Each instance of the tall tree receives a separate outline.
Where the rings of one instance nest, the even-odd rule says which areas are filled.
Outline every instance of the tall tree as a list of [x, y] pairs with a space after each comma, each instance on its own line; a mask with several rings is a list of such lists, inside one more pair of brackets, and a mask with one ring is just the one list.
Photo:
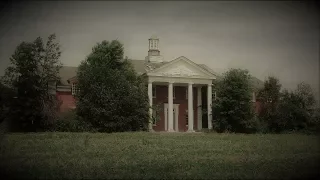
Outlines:
[[296, 90], [291, 92], [285, 91], [283, 93], [282, 98], [278, 112], [280, 116], [279, 116], [278, 120], [282, 123], [281, 130], [301, 130], [306, 129], [314, 125], [312, 121], [313, 121], [313, 117], [316, 112], [315, 106], [315, 99], [310, 85], [303, 82], [298, 84]]
[[129, 131], [134, 131], [146, 129], [149, 121], [148, 108], [148, 101], [146, 85], [143, 77], [139, 77], [128, 60], [124, 60], [123, 57], [124, 51], [123, 46], [119, 41], [113, 40], [115, 41], [103, 41], [94, 46], [90, 55], [80, 65], [77, 73], [78, 81], [77, 85], [81, 91], [76, 95], [77, 101], [77, 114], [83, 118], [99, 131], [104, 132]]
[[280, 131], [279, 121], [278, 116], [278, 110], [279, 102], [281, 95], [281, 86], [280, 81], [276, 77], [270, 76], [269, 76], [267, 80], [264, 82], [264, 86], [259, 92], [257, 98], [258, 96], [259, 101], [261, 104], [261, 111], [259, 114], [259, 120], [263, 123], [261, 124], [266, 124], [267, 128], [267, 130], [270, 130], [276, 132]]
[[314, 94], [310, 85], [304, 82], [302, 82], [298, 84], [296, 90], [295, 89], [295, 93], [301, 100], [301, 104], [300, 104], [302, 108], [306, 110], [310, 110], [316, 107], [315, 106], [316, 101], [314, 95]]
[[219, 132], [224, 131], [240, 132], [242, 133], [251, 131], [253, 127], [252, 121], [253, 117], [252, 96], [252, 87], [249, 80], [250, 78], [249, 72], [246, 70], [236, 69], [232, 69], [224, 74], [223, 78], [218, 81], [214, 86], [214, 91], [216, 91], [217, 99], [213, 101], [213, 111], [216, 116], [216, 120], [213, 121], [214, 128]]
[[17, 95], [10, 108], [11, 114], [10, 120], [12, 120], [19, 130], [33, 131], [44, 127], [44, 126], [55, 118], [55, 110], [54, 108], [57, 104], [56, 100], [54, 95], [50, 94], [55, 82], [59, 79], [59, 71], [62, 65], [59, 60], [61, 53], [59, 43], [55, 42], [56, 36], [53, 34], [48, 37], [49, 38], [45, 46], [41, 37], [36, 38], [36, 40], [32, 42], [23, 42], [19, 44], [10, 59], [11, 65], [7, 68], [4, 76], [2, 80], [5, 86], [13, 89]]

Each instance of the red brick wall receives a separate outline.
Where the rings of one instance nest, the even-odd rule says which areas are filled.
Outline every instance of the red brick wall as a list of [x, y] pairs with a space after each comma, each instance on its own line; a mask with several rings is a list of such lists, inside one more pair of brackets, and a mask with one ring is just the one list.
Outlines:
[[[182, 87], [176, 86], [175, 89], [176, 96], [173, 100], [173, 104], [179, 104], [179, 108], [178, 127], [179, 131], [186, 131], [189, 129], [186, 125], [186, 111], [188, 108], [188, 101], [186, 98], [186, 88], [188, 87]], [[153, 98], [153, 104], [160, 104], [161, 109], [160, 114], [160, 119], [153, 128], [156, 131], [164, 131], [165, 129], [165, 122], [164, 107], [164, 103], [168, 103], [168, 86], [156, 86], [156, 98]], [[197, 89], [193, 88], [193, 99], [194, 121], [194, 130], [198, 129], [197, 128], [197, 111], [198, 113], [197, 106]]]
[[[179, 108], [178, 127], [179, 131], [186, 131], [189, 129], [186, 125], [186, 111], [188, 108], [188, 101], [186, 98], [186, 88], [188, 87], [182, 87], [176, 86], [175, 88], [176, 94], [176, 98], [172, 100], [174, 104], [179, 104]], [[160, 104], [161, 109], [160, 114], [160, 119], [156, 124], [156, 126], [153, 126], [154, 130], [157, 131], [164, 131], [165, 129], [164, 103], [168, 103], [168, 86], [156, 86], [156, 98], [153, 98], [153, 104]], [[64, 112], [69, 110], [75, 108], [76, 105], [75, 100], [71, 93], [72, 92], [57, 92], [57, 97], [62, 103], [60, 107], [60, 112]], [[198, 129], [197, 124], [198, 119], [197, 112], [198, 114], [197, 101], [197, 89], [193, 87], [193, 95], [194, 101], [193, 99], [194, 104], [193, 108], [194, 112], [194, 130]], [[255, 103], [255, 110], [258, 114], [261, 110], [261, 103], [257, 100]], [[207, 99], [206, 98], [206, 93], [204, 93], [205, 97], [203, 97], [203, 100]], [[204, 106], [207, 103], [203, 101]]]
[[58, 100], [60, 100], [62, 103], [60, 107], [60, 112], [64, 112], [69, 110], [75, 108], [75, 101], [74, 97], [73, 97], [71, 92], [58, 92], [56, 93]]
[[255, 111], [258, 115], [261, 111], [261, 102], [259, 102], [258, 99], [255, 103]]

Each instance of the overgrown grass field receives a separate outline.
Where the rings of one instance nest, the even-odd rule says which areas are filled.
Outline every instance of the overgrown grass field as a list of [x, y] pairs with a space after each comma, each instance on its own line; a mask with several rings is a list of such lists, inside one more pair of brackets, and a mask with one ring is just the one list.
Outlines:
[[112, 134], [94, 133], [31, 133], [29, 134], [7, 134], [2, 137], [1, 143], [0, 168], [3, 174], [14, 178], [51, 179], [157, 179], [273, 179], [305, 178], [316, 177], [319, 168], [320, 152], [317, 136], [312, 136], [292, 134], [282, 135], [253, 135], [198, 133], [116, 133]]

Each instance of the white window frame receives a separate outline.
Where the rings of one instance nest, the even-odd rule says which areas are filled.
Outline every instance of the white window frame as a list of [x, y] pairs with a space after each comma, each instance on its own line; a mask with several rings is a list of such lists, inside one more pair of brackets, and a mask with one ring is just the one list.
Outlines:
[[256, 102], [256, 93], [254, 91], [252, 94], [252, 102]]
[[75, 95], [80, 91], [78, 87], [77, 89], [77, 83], [72, 83], [71, 92], [72, 90], [72, 95]]
[[152, 97], [155, 98], [156, 98], [156, 86], [152, 87]]

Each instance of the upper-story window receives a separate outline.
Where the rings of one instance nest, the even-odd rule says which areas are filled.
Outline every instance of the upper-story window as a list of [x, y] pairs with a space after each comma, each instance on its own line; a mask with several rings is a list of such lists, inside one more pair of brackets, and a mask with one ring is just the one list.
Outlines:
[[256, 93], [254, 91], [252, 94], [252, 101], [255, 102], [256, 102]]
[[155, 98], [156, 98], [156, 86], [152, 87], [152, 97]]
[[76, 83], [72, 83], [72, 89], [71, 87], [72, 93], [72, 95], [76, 95], [79, 91], [81, 89], [78, 88]]
[[173, 99], [177, 98], [176, 97], [176, 92], [175, 94], [176, 91], [174, 85], [173, 87]]
[[186, 87], [186, 91], [185, 98], [188, 99], [188, 87]]

